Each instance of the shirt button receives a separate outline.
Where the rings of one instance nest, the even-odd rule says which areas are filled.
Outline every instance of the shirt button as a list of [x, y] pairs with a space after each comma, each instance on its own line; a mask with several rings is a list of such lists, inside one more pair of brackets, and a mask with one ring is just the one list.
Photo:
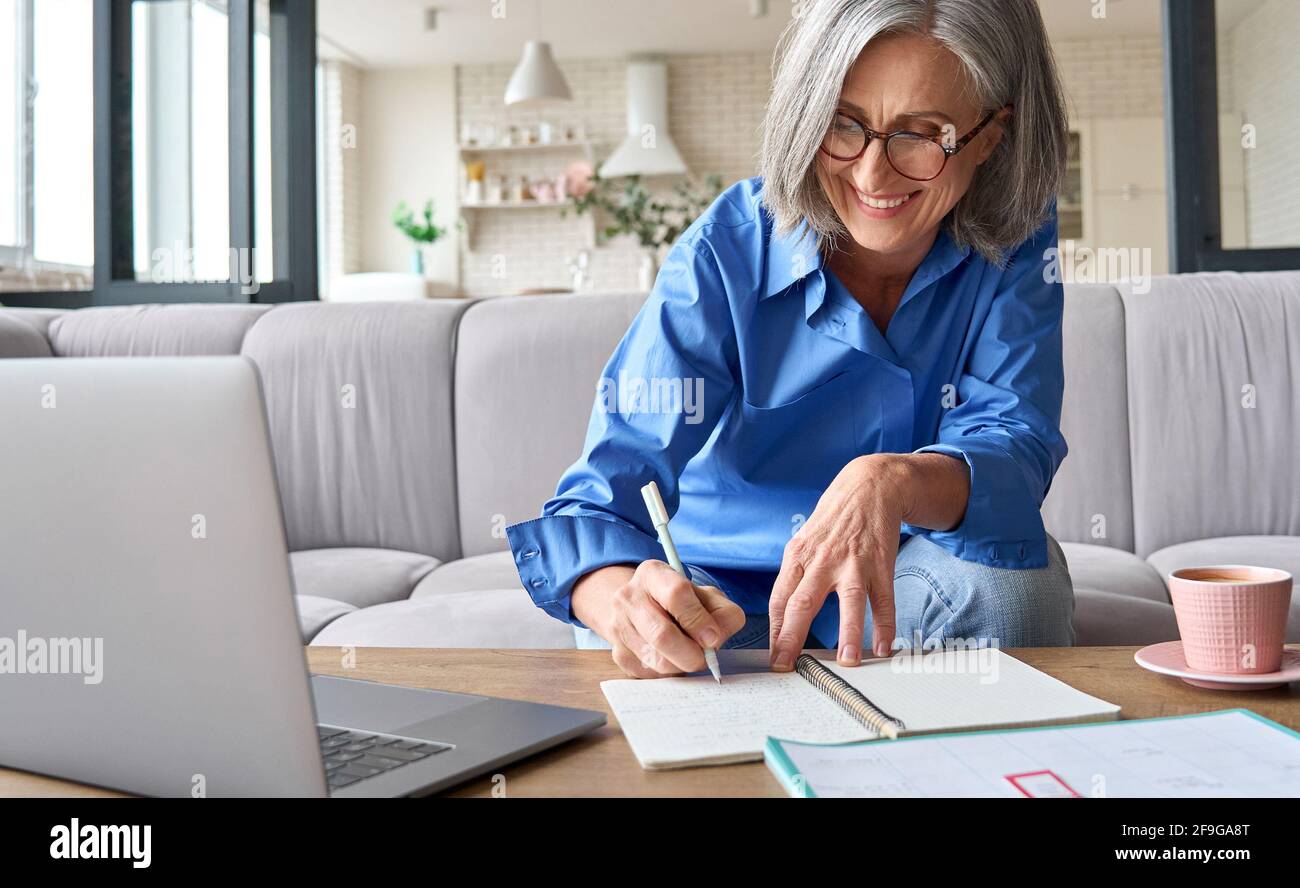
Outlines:
[[531, 585], [535, 588], [539, 588], [546, 585], [547, 581], [544, 577], [539, 577], [531, 580]]
[[995, 561], [998, 560], [998, 550], [996, 546], [990, 548], [990, 555], [991, 559]]
[[539, 550], [535, 549], [531, 549], [523, 552], [522, 554], [522, 558], [527, 559], [531, 559], [539, 554]]

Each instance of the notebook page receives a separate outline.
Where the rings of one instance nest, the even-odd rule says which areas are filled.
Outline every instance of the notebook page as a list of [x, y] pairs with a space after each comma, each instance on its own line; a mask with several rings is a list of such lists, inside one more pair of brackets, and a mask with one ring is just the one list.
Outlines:
[[814, 743], [836, 743], [875, 738], [876, 734], [860, 724], [797, 674], [762, 671], [727, 675], [720, 685], [707, 676], [679, 677], [648, 680], [611, 680], [600, 685], [642, 767], [652, 769], [761, 760], [764, 742], [769, 734]]
[[[942, 650], [916, 655], [904, 654], [885, 660], [870, 661], [856, 667], [844, 667], [828, 659], [821, 663], [860, 691], [885, 713], [904, 720], [907, 733], [1056, 724], [1118, 718], [1119, 707], [1084, 693], [996, 649], [977, 650]], [[772, 736], [784, 737], [773, 730]]]
[[796, 777], [784, 774], [820, 797], [932, 798], [937, 797], [1156, 797], [1173, 798], [1262, 796], [1300, 797], [1300, 742], [1295, 735], [1239, 710], [1187, 716], [1037, 730], [923, 737], [888, 743], [826, 747], [779, 744]]

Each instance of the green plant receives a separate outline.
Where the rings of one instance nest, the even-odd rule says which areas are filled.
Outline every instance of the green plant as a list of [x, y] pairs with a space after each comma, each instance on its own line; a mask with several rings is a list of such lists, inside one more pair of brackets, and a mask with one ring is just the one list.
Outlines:
[[638, 176], [626, 177], [620, 185], [618, 180], [601, 178], [594, 173], [589, 179], [590, 191], [572, 199], [572, 207], [579, 215], [592, 210], [601, 210], [609, 222], [598, 231], [598, 241], [602, 243], [623, 234], [632, 235], [643, 248], [652, 249], [671, 244], [712, 202], [722, 190], [722, 177], [715, 174], [705, 176], [702, 182], [682, 181], [673, 186], [672, 196], [656, 195], [647, 190]]
[[417, 244], [432, 244], [446, 234], [447, 229], [436, 225], [433, 220], [433, 202], [431, 198], [425, 204], [422, 215], [422, 221], [417, 219], [414, 213], [404, 201], [398, 203], [392, 217], [393, 224], [405, 235]]

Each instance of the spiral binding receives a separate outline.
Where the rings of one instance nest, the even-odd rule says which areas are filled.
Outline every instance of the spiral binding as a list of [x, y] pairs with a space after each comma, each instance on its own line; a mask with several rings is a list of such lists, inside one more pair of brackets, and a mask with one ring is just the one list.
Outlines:
[[905, 729], [904, 723], [879, 709], [862, 693], [826, 667], [815, 658], [807, 654], [802, 654], [797, 659], [795, 668], [798, 673], [830, 698], [862, 724], [882, 734], [886, 733], [885, 726], [890, 724], [897, 732]]

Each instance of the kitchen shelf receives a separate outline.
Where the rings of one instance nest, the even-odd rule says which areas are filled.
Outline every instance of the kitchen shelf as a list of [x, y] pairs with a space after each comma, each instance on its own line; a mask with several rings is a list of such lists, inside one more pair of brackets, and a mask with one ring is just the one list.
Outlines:
[[531, 200], [487, 202], [461, 202], [461, 209], [483, 210], [506, 209], [530, 209], [561, 208], [572, 204], [567, 201], [545, 201]]
[[544, 152], [579, 149], [591, 154], [593, 143], [589, 141], [572, 141], [566, 142], [538, 143], [506, 146], [498, 145], [460, 145], [459, 149], [462, 154], [476, 154]]
[[[583, 157], [594, 164], [594, 142], [590, 140], [575, 140], [505, 146], [497, 145], [460, 145], [459, 150], [462, 162], [466, 163], [473, 159], [490, 164], [490, 157], [547, 156], [566, 153], [571, 155], [580, 152]], [[474, 252], [477, 247], [476, 230], [478, 226], [476, 217], [479, 212], [539, 209], [550, 209], [555, 210], [573, 206], [571, 201], [504, 200], [497, 202], [482, 201], [471, 203], [462, 200], [459, 207], [465, 228], [467, 250]], [[595, 222], [593, 212], [585, 215], [587, 226], [587, 241], [590, 249], [596, 246]], [[494, 174], [489, 168], [488, 175]], [[466, 184], [462, 178], [462, 188]]]
[[[462, 202], [459, 207], [466, 237], [466, 248], [473, 253], [477, 247], [477, 215], [483, 211], [556, 210], [565, 208], [574, 209], [571, 201], [553, 201], [547, 202], [532, 200], [512, 201], [470, 203]], [[593, 250], [596, 246], [594, 213], [588, 212], [581, 217], [586, 220], [587, 247]]]

